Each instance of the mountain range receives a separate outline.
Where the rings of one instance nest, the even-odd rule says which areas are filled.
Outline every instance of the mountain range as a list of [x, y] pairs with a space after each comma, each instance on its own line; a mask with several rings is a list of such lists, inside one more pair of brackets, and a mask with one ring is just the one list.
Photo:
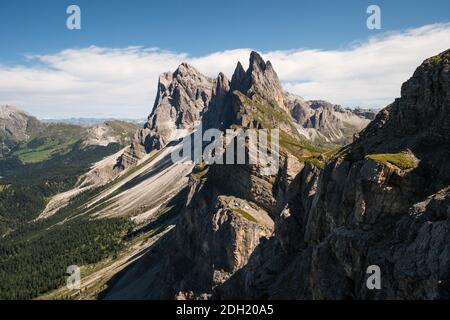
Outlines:
[[26, 152], [32, 159], [35, 154], [37, 158], [30, 161], [40, 160], [38, 153], [46, 153], [46, 157], [49, 158], [62, 149], [68, 147], [79, 141], [83, 147], [99, 145], [106, 146], [111, 143], [115, 143], [123, 145], [129, 144], [137, 128], [134, 124], [128, 122], [117, 120], [109, 120], [93, 125], [78, 125], [61, 121], [57, 122], [44, 122], [13, 106], [6, 105], [0, 107], [0, 157], [4, 158], [16, 154], [24, 161], [24, 157], [19, 156]]
[[[5, 298], [142, 299], [441, 299], [450, 297], [449, 207], [450, 167], [448, 163], [450, 128], [450, 50], [426, 60], [402, 86], [401, 96], [381, 111], [350, 109], [321, 100], [310, 101], [284, 91], [273, 66], [256, 52], [251, 53], [247, 71], [238, 63], [230, 81], [222, 72], [214, 79], [204, 76], [191, 65], [183, 63], [174, 71], [160, 75], [154, 107], [145, 124], [132, 137], [111, 123], [85, 129], [75, 148], [68, 152], [53, 148], [43, 159], [32, 157], [35, 167], [69, 153], [72, 159], [85, 149], [103, 148], [102, 159], [89, 158], [89, 164], [73, 174], [73, 182], [46, 194], [33, 214], [23, 214], [22, 220], [9, 223], [15, 215], [10, 211], [17, 198], [2, 196], [12, 203], [0, 207], [3, 241], [0, 247], [0, 279], [6, 279], [0, 286], [0, 296]], [[232, 128], [280, 129], [280, 167], [275, 175], [265, 175], [261, 165], [237, 164], [173, 163], [170, 154], [180, 148], [180, 138], [193, 133], [201, 126], [202, 130], [215, 128], [223, 131]], [[11, 107], [2, 107], [0, 124], [4, 157], [1, 161], [2, 193], [7, 193], [26, 178], [17, 174], [30, 159], [22, 148], [35, 148], [48, 126]], [[40, 270], [51, 275], [46, 281], [26, 274], [27, 267], [20, 264], [44, 257], [54, 262], [59, 253], [42, 249], [48, 240], [63, 237], [76, 252]], [[83, 265], [83, 289], [74, 292], [62, 286], [65, 269], [70, 264]], [[372, 290], [366, 286], [367, 268], [375, 265], [381, 270], [382, 290]], [[37, 253], [20, 254], [25, 245], [39, 248]], [[17, 278], [11, 280], [6, 272], [14, 267], [19, 270]], [[50, 182], [44, 174], [37, 183]], [[114, 142], [121, 146], [106, 150]], [[63, 242], [57, 250], [67, 250]], [[82, 237], [78, 231], [88, 228]]]

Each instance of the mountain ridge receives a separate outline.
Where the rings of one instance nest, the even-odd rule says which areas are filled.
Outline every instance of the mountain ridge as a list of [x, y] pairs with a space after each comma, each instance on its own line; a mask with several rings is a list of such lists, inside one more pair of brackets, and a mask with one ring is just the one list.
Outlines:
[[[306, 101], [302, 98], [285, 92], [277, 75], [270, 61], [265, 62], [257, 52], [251, 51], [248, 70], [244, 70], [241, 63], [237, 63], [235, 70], [230, 81], [222, 72], [214, 80], [203, 75], [195, 68], [187, 63], [182, 63], [173, 73], [167, 72], [160, 75], [157, 94], [153, 108], [144, 127], [137, 132], [130, 150], [124, 154], [123, 168], [134, 163], [151, 150], [163, 148], [170, 141], [178, 137], [173, 135], [177, 129], [191, 130], [202, 121], [203, 129], [214, 128], [222, 130], [229, 127], [231, 123], [236, 123], [236, 117], [239, 112], [239, 97], [232, 95], [234, 91], [243, 93], [251, 100], [254, 96], [277, 106], [282, 110], [283, 117], [290, 121], [284, 126], [287, 131], [301, 140], [305, 139], [315, 143], [329, 147], [335, 147], [352, 141], [354, 135], [367, 125], [374, 116], [375, 111], [359, 109], [355, 111], [348, 109], [336, 111], [332, 108], [322, 106], [331, 104], [323, 102], [321, 108], [321, 112], [316, 111], [315, 116], [310, 114], [308, 119], [301, 119], [294, 116], [296, 107], [301, 109], [304, 114], [312, 113], [310, 105], [315, 101]], [[319, 118], [323, 119], [316, 126], [311, 125], [311, 121]], [[303, 103], [295, 105], [295, 99], [301, 99]], [[342, 112], [346, 116], [339, 116]]]
[[[334, 155], [322, 170], [288, 155], [281, 159], [280, 170], [276, 177], [261, 177], [258, 166], [238, 165], [211, 165], [200, 179], [192, 177], [185, 208], [175, 229], [161, 245], [163, 254], [155, 254], [131, 267], [112, 283], [106, 294], [106, 298], [248, 299], [419, 299], [449, 298], [448, 272], [450, 264], [450, 255], [441, 256], [441, 252], [448, 252], [448, 216], [445, 211], [449, 203], [448, 182], [445, 177], [432, 174], [436, 182], [427, 180], [430, 173], [448, 158], [446, 127], [437, 126], [428, 130], [426, 123], [403, 121], [414, 116], [414, 112], [406, 115], [391, 105], [384, 109], [355, 142]], [[414, 110], [421, 104], [425, 108], [418, 115], [440, 115], [438, 123], [447, 123], [449, 115], [448, 105], [449, 62], [446, 52], [426, 61], [403, 87], [401, 98], [395, 102], [397, 106], [405, 104], [400, 110]], [[410, 149], [399, 155], [397, 147], [405, 147], [404, 141], [415, 141], [397, 123], [402, 123], [420, 136], [436, 142], [428, 158]], [[365, 285], [366, 268], [375, 263], [382, 271], [383, 290], [370, 291]], [[409, 166], [402, 166], [395, 159], [412, 159]], [[378, 135], [388, 139], [386, 145], [379, 144]], [[368, 151], [359, 148], [369, 138]], [[261, 222], [267, 218], [274, 222], [273, 227]], [[393, 152], [388, 154], [371, 154], [376, 151]], [[423, 99], [410, 98], [418, 93]], [[145, 289], [136, 283], [146, 283]]]

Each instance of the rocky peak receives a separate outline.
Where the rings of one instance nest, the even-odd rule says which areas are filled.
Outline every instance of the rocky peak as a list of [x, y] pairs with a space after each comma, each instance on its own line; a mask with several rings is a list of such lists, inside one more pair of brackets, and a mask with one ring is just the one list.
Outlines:
[[19, 141], [27, 139], [27, 123], [30, 116], [29, 115], [13, 106], [6, 105], [4, 106], [0, 106], [0, 126], [1, 134], [2, 138], [6, 139], [10, 139]]
[[203, 129], [215, 128], [223, 130], [226, 129], [233, 120], [234, 114], [233, 108], [231, 104], [231, 99], [230, 94], [231, 90], [230, 86], [231, 84], [227, 77], [221, 72], [218, 76], [216, 80], [216, 86], [213, 95], [213, 97], [207, 109], [203, 115], [202, 120]]
[[169, 72], [164, 73], [159, 77], [158, 90], [153, 109], [144, 128], [136, 136], [140, 144], [144, 146], [147, 152], [153, 149], [162, 147], [166, 144], [173, 138], [176, 129], [183, 129], [190, 130], [201, 120], [201, 116], [205, 108], [209, 105], [216, 87], [216, 81], [205, 76], [192, 66], [187, 63], [182, 63], [173, 73]]
[[250, 54], [250, 59], [249, 57], [250, 62], [249, 66], [250, 70], [260, 69], [261, 70], [265, 70], [266, 66], [266, 64], [260, 54], [255, 51], [252, 51]]
[[245, 71], [241, 63], [239, 62], [238, 62], [232, 77], [231, 84], [230, 83], [232, 91], [233, 90], [246, 91], [246, 87], [248, 87], [249, 86], [245, 83], [247, 79], [247, 76]]
[[4, 106], [0, 106], [0, 157], [6, 155], [16, 144], [27, 140], [43, 126], [39, 121], [39, 120], [14, 106], [6, 105]]
[[221, 96], [229, 92], [230, 88], [230, 82], [226, 76], [221, 72], [220, 72], [217, 78], [216, 83], [216, 87], [215, 96]]
[[231, 87], [234, 90], [238, 90], [251, 98], [255, 95], [257, 95], [266, 100], [267, 100], [281, 108], [286, 109], [284, 102], [284, 93], [280, 82], [278, 76], [271, 65], [270, 61], [265, 62], [261, 56], [253, 50], [250, 55], [249, 67], [245, 73], [242, 64], [238, 63], [232, 78]]
[[158, 115], [162, 115], [160, 111], [170, 107], [169, 111], [175, 115], [175, 126], [182, 128], [186, 128], [192, 126], [195, 122], [199, 120], [199, 115], [208, 104], [211, 99], [215, 81], [205, 76], [192, 66], [186, 63], [182, 63], [173, 73], [168, 72], [161, 75], [159, 79], [158, 92], [155, 102], [154, 108], [149, 118], [149, 129], [156, 129], [158, 125], [157, 121]]

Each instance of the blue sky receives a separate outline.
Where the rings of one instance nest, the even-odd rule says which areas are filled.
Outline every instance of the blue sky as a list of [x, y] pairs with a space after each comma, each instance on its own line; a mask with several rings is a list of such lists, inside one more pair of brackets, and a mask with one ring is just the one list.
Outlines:
[[[141, 100], [136, 100], [126, 109], [117, 105], [111, 106], [108, 99], [97, 96], [88, 101], [94, 93], [79, 89], [81, 83], [91, 82], [100, 88], [102, 79], [124, 75], [124, 69], [117, 74], [110, 74], [100, 70], [89, 75], [74, 72], [71, 63], [86, 64], [78, 57], [93, 54], [105, 61], [111, 61], [111, 67], [120, 68], [126, 65], [126, 70], [134, 70], [130, 62], [142, 63], [146, 57], [154, 59], [154, 52], [149, 54], [149, 48], [159, 48], [157, 61], [170, 61], [158, 64], [162, 68], [174, 68], [182, 59], [200, 65], [215, 55], [222, 54], [216, 64], [232, 70], [225, 60], [237, 58], [242, 60], [249, 49], [255, 49], [280, 62], [280, 78], [289, 89], [310, 98], [327, 98], [346, 105], [378, 106], [394, 98], [399, 86], [412, 71], [412, 65], [429, 55], [435, 54], [447, 45], [442, 37], [450, 21], [450, 0], [414, 1], [372, 1], [358, 0], [326, 1], [322, 0], [310, 1], [211, 1], [200, 1], [88, 0], [0, 1], [0, 75], [13, 75], [17, 82], [3, 85], [0, 80], [0, 103], [13, 103], [42, 117], [79, 115], [84, 116], [139, 116], [148, 113], [155, 92], [157, 73], [164, 70], [148, 65], [148, 79], [139, 73], [136, 77], [149, 86], [147, 94], [141, 94]], [[288, 53], [315, 50], [321, 54], [334, 53], [352, 53], [356, 46], [369, 45], [372, 40], [383, 41], [396, 33], [408, 37], [407, 30], [419, 30], [426, 26], [440, 26], [438, 30], [431, 28], [434, 41], [428, 51], [410, 52], [414, 57], [408, 66], [399, 66], [399, 74], [395, 75], [389, 95], [377, 97], [361, 95], [360, 90], [368, 90], [361, 84], [355, 85], [356, 98], [342, 97], [332, 90], [339, 90], [323, 84], [324, 92], [313, 86], [322, 80], [312, 75], [301, 77], [284, 76], [283, 65], [287, 58], [299, 57]], [[82, 13], [82, 30], [72, 31], [66, 29], [66, 7], [71, 4], [80, 5]], [[366, 29], [366, 7], [371, 4], [380, 5], [382, 12], [382, 30]], [[47, 83], [53, 79], [57, 82], [66, 81], [64, 88], [54, 83], [55, 91], [47, 90], [39, 92], [38, 78], [43, 78]], [[213, 77], [216, 70], [213, 62], [199, 70]], [[105, 96], [112, 96], [112, 85], [103, 88]], [[122, 56], [121, 64], [108, 58]], [[426, 42], [427, 34], [415, 35]], [[340, 60], [334, 55], [325, 62]], [[82, 65], [81, 69], [95, 68], [97, 66]], [[24, 81], [30, 78], [31, 73], [35, 78], [32, 83]], [[122, 98], [114, 101], [125, 101], [129, 89]], [[131, 52], [133, 46], [141, 47], [138, 51]], [[284, 52], [286, 56], [277, 56], [275, 52]], [[356, 79], [363, 75], [355, 73], [352, 77]], [[222, 55], [232, 50], [233, 54]], [[82, 107], [74, 110], [75, 104]], [[399, 56], [407, 53], [398, 51]], [[86, 101], [78, 96], [85, 95]], [[300, 60], [290, 61], [301, 64]], [[299, 65], [300, 70], [308, 69]]]
[[[18, 61], [24, 53], [50, 53], [70, 47], [84, 47], [92, 45], [103, 47], [121, 47], [133, 45], [162, 48], [168, 50], [199, 55], [229, 49], [248, 47], [264, 51], [304, 48], [336, 49], [358, 39], [363, 39], [378, 32], [366, 29], [366, 9], [369, 4], [378, 4], [382, 9], [382, 26], [384, 31], [410, 28], [438, 22], [448, 22], [450, 15], [450, 0], [413, 1], [409, 0], [381, 1], [348, 0], [336, 1], [325, 0], [303, 1], [263, 1], [229, 0], [225, 1], [185, 0], [158, 1], [140, 0], [70, 0], [15, 0], [0, 2], [0, 36], [1, 42], [0, 59], [4, 62]], [[69, 4], [78, 4], [82, 11], [82, 31], [70, 31], [65, 28], [66, 9]]]

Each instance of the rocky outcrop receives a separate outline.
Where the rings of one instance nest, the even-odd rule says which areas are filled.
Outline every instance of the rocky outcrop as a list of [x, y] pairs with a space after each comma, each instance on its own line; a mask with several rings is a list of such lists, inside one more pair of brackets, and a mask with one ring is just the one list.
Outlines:
[[19, 143], [26, 141], [31, 137], [42, 129], [43, 125], [34, 117], [12, 106], [7, 105], [5, 106], [0, 106], [0, 157], [6, 156], [11, 150], [15, 146]]
[[186, 63], [182, 63], [174, 73], [167, 72], [161, 75], [159, 79], [157, 96], [155, 102], [153, 110], [149, 117], [147, 122], [142, 130], [136, 136], [140, 144], [144, 146], [147, 152], [154, 149], [159, 149], [165, 145], [174, 138], [176, 128], [190, 130], [200, 122], [203, 111], [209, 104], [213, 95], [216, 84], [214, 80], [210, 79], [203, 75], [190, 65]]
[[204, 112], [211, 103], [214, 96], [221, 97], [221, 89], [228, 90], [228, 81], [223, 75], [219, 76], [217, 80], [210, 79], [202, 74], [192, 66], [186, 63], [182, 63], [174, 72], [168, 72], [161, 74], [159, 78], [157, 94], [152, 111], [147, 120], [143, 128], [137, 131], [128, 149], [118, 158], [116, 167], [122, 170], [138, 163], [144, 155], [153, 151], [162, 149], [171, 141], [177, 140], [183, 136], [192, 132], [196, 126], [200, 124]]
[[237, 90], [243, 93], [251, 99], [255, 95], [257, 95], [263, 99], [272, 103], [283, 109], [287, 110], [284, 101], [284, 92], [281, 86], [278, 76], [272, 66], [270, 61], [265, 62], [257, 52], [252, 51], [250, 55], [249, 68], [245, 73], [240, 63], [238, 63], [232, 78], [231, 87], [232, 90]]
[[281, 130], [299, 144], [306, 138], [300, 135], [290, 114], [285, 101], [285, 95], [277, 75], [269, 61], [265, 62], [258, 53], [252, 52], [250, 56], [248, 69], [245, 71], [240, 62], [238, 62], [230, 83], [228, 85], [227, 80], [222, 81], [219, 75], [218, 84], [224, 84], [216, 90], [221, 93], [212, 101], [211, 105], [205, 112], [203, 119], [203, 129], [213, 128], [217, 128], [221, 130], [239, 127], [244, 128], [269, 129], [276, 128]]
[[450, 123], [448, 108], [450, 99], [449, 74], [449, 62], [450, 50], [439, 55], [428, 59], [416, 70], [411, 78], [402, 85], [401, 98], [397, 99], [390, 105], [379, 113], [374, 121], [362, 132], [359, 140], [348, 148], [353, 157], [357, 158], [369, 153], [383, 152], [387, 150], [399, 150], [405, 147], [421, 152], [425, 157], [427, 153], [433, 154], [431, 144], [441, 149], [440, 144], [449, 142], [450, 137]]

